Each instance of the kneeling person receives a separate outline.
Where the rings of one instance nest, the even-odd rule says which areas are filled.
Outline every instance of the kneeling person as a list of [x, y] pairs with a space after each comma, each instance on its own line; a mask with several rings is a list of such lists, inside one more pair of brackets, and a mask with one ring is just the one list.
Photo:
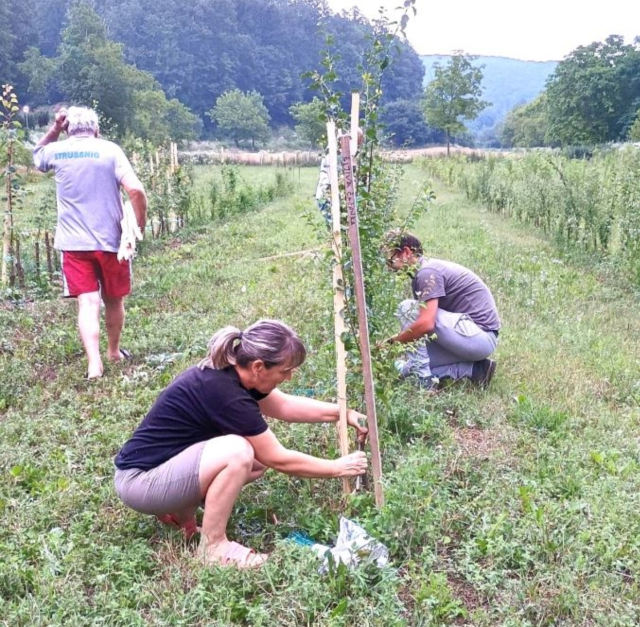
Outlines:
[[494, 299], [488, 287], [475, 273], [461, 265], [448, 261], [424, 257], [421, 242], [411, 233], [393, 233], [387, 236], [387, 262], [394, 271], [407, 270], [412, 278], [412, 289], [414, 297], [420, 305], [420, 310], [415, 321], [394, 337], [390, 338], [390, 342], [413, 342], [422, 338], [434, 335], [426, 344], [432, 374], [439, 379], [469, 379], [483, 387], [489, 384], [495, 372], [496, 364], [489, 357], [497, 347], [499, 331], [501, 324]]

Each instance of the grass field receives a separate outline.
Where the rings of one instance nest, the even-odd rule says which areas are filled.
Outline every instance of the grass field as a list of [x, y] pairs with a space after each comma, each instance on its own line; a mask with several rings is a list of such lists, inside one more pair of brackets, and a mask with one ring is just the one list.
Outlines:
[[[488, 392], [456, 387], [432, 397], [403, 382], [390, 391], [390, 406], [379, 408], [387, 505], [376, 511], [368, 494], [341, 501], [341, 482], [296, 479], [272, 472], [243, 492], [229, 527], [231, 537], [273, 555], [265, 567], [255, 573], [201, 566], [192, 547], [150, 518], [128, 510], [118, 500], [112, 487], [113, 457], [171, 377], [200, 358], [211, 333], [224, 324], [245, 325], [260, 317], [279, 317], [297, 328], [311, 355], [287, 388], [331, 397], [335, 377], [330, 281], [313, 255], [262, 261], [262, 257], [318, 247], [320, 242], [301, 210], [312, 202], [316, 171], [294, 170], [295, 194], [241, 219], [185, 232], [147, 247], [137, 265], [123, 344], [136, 356], [131, 364], [110, 367], [104, 380], [84, 382], [84, 363], [72, 303], [60, 300], [0, 305], [0, 510], [4, 524], [0, 531], [0, 623], [6, 625], [329, 626], [526, 625], [630, 626], [640, 623], [640, 327], [637, 295], [611, 281], [585, 262], [574, 263], [529, 229], [503, 221], [437, 188], [438, 200], [416, 228], [429, 254], [457, 261], [476, 270], [493, 289], [503, 320], [496, 378]], [[318, 575], [316, 560], [307, 550], [284, 540], [292, 529], [302, 529], [321, 542], [331, 542], [341, 513], [357, 520], [391, 549], [391, 567]], [[336, 456], [335, 427], [274, 424], [283, 444], [317, 455]], [[407, 207], [420, 189], [424, 173], [407, 166], [402, 201]], [[266, 170], [245, 170], [246, 178], [264, 177]], [[199, 170], [201, 185], [209, 174]]]

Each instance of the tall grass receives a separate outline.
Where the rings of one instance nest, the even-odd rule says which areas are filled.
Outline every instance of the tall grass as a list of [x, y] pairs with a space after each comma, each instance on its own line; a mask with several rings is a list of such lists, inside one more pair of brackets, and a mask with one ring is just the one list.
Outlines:
[[597, 153], [589, 159], [573, 159], [554, 153], [534, 153], [519, 157], [476, 156], [472, 157], [459, 156], [448, 159], [434, 158], [421, 160], [421, 167], [453, 188], [463, 191], [469, 200], [480, 203], [492, 212], [535, 225], [563, 245], [600, 255], [623, 267], [636, 283], [640, 284], [640, 150], [630, 146], [623, 149]]

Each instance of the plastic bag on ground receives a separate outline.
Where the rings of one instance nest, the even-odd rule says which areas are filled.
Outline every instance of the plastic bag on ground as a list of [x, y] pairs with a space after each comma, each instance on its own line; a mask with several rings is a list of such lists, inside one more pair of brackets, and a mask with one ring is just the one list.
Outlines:
[[363, 528], [353, 521], [341, 516], [339, 533], [335, 546], [322, 552], [315, 547], [318, 555], [325, 558], [319, 570], [321, 574], [327, 573], [329, 569], [329, 553], [336, 564], [342, 563], [352, 569], [361, 563], [374, 563], [381, 568], [387, 565], [389, 561], [389, 553], [387, 547], [368, 534]]

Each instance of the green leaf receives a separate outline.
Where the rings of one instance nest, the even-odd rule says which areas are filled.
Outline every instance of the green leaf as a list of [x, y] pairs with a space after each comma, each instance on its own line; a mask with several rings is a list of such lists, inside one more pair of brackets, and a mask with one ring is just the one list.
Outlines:
[[331, 613], [332, 618], [343, 616], [345, 615], [347, 610], [348, 604], [348, 598], [344, 597], [333, 610]]

